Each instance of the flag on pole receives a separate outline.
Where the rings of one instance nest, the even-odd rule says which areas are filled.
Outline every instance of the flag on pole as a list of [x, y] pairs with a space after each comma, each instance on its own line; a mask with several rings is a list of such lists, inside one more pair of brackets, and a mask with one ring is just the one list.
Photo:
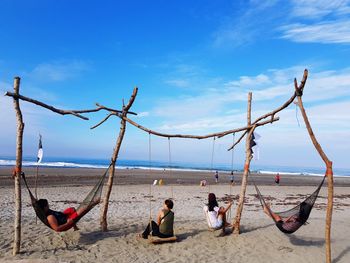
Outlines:
[[43, 156], [42, 141], [42, 137], [40, 133], [39, 135], [39, 148], [38, 146], [39, 150], [38, 148], [37, 162], [38, 164], [41, 163]]
[[259, 145], [257, 141], [262, 137], [258, 134], [259, 133], [253, 132], [250, 143], [250, 147], [254, 160], [259, 160]]

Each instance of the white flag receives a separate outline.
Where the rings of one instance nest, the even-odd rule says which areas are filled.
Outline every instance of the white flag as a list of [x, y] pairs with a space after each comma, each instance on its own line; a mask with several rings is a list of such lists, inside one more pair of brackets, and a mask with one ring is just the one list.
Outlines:
[[42, 137], [39, 133], [39, 146], [37, 158], [37, 162], [38, 164], [41, 163], [43, 156], [42, 141]]

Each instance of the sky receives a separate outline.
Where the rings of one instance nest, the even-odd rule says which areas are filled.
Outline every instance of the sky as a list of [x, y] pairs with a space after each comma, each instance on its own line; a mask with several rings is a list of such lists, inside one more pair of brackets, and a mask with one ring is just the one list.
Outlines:
[[[303, 100], [315, 134], [326, 153], [337, 168], [350, 168], [347, 155], [350, 135], [350, 0], [327, 0], [214, 1], [59, 1], [41, 0], [31, 1], [1, 0], [0, 5], [0, 92], [13, 91], [13, 77], [21, 76], [20, 94], [63, 109], [93, 109], [96, 102], [111, 108], [120, 109], [129, 99], [134, 87], [140, 88], [131, 110], [139, 114], [130, 118], [142, 125], [159, 132], [201, 135], [246, 126], [247, 92], [253, 92], [252, 120], [277, 108], [290, 98], [294, 91], [293, 79], [301, 80], [304, 69], [309, 69], [309, 77], [304, 90]], [[106, 112], [88, 114], [89, 120], [85, 121], [72, 116], [61, 116], [32, 104], [20, 102], [25, 124], [24, 139], [24, 156], [36, 156], [39, 133], [43, 136], [44, 155], [52, 157], [96, 158], [110, 159], [120, 129], [120, 121], [116, 116], [94, 130], [89, 129], [106, 116]], [[324, 166], [309, 138], [299, 110], [293, 105], [277, 115], [281, 118], [278, 122], [260, 127], [256, 130], [260, 135], [260, 157], [255, 164], [318, 167]], [[166, 138], [150, 137], [145, 133], [128, 124], [119, 159], [169, 160], [169, 144]], [[172, 162], [211, 163], [213, 139], [202, 140], [172, 139], [170, 143]], [[16, 134], [16, 120], [11, 97], [0, 96], [0, 156], [15, 156]], [[232, 156], [227, 150], [235, 139], [230, 135], [215, 141], [213, 163], [218, 164], [230, 163]], [[244, 140], [234, 151], [234, 166], [242, 166], [245, 157]], [[151, 154], [148, 148], [151, 140]]]

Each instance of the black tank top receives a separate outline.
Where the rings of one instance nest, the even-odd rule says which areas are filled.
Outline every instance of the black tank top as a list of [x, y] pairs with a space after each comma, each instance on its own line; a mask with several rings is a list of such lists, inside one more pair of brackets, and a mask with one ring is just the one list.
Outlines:
[[49, 209], [48, 213], [46, 214], [48, 215], [52, 215], [56, 218], [58, 225], [62, 225], [66, 223], [67, 223], [67, 217], [64, 213], [56, 211]]

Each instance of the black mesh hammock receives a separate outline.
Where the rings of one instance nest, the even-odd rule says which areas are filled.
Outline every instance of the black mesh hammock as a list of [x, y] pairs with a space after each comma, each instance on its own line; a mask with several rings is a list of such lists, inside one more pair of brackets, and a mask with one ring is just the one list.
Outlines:
[[[319, 194], [321, 188], [325, 180], [326, 174], [317, 189], [302, 202], [293, 208], [286, 211], [275, 213], [270, 209], [269, 205], [267, 205], [260, 191], [254, 181], [253, 182], [257, 193], [257, 197], [259, 200], [263, 208], [266, 207], [268, 212], [270, 216], [275, 222], [278, 229], [284, 233], [289, 234], [293, 233], [299, 229], [299, 228], [306, 223], [308, 219], [315, 202]], [[281, 218], [285, 218], [294, 217], [295, 220], [288, 222], [288, 227], [285, 223], [276, 221], [272, 214], [278, 214]]]
[[[78, 216], [73, 220], [66, 224], [66, 227], [60, 231], [66, 231], [73, 227], [78, 221], [94, 207], [100, 202], [104, 180], [111, 166], [111, 163], [109, 166], [101, 176], [101, 177], [96, 184], [76, 209], [78, 212]], [[38, 205], [37, 201], [38, 201], [32, 193], [28, 185], [25, 175], [22, 172], [22, 177], [29, 194], [31, 201], [33, 207], [38, 218], [47, 226], [51, 228], [44, 211]]]

